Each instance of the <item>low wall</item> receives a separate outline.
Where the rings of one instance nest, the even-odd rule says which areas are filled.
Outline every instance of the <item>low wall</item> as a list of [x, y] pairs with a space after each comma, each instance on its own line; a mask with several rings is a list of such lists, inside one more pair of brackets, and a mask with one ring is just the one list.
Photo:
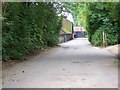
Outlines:
[[72, 38], [72, 34], [61, 34], [59, 38], [59, 42], [62, 43], [63, 43], [70, 40]]

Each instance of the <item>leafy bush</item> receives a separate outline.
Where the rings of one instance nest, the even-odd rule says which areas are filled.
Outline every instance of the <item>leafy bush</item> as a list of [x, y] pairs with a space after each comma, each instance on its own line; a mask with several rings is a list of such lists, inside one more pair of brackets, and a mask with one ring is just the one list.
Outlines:
[[112, 25], [110, 29], [110, 26], [103, 26], [99, 28], [98, 28], [92, 37], [92, 44], [96, 46], [102, 46], [103, 40], [103, 30], [106, 35], [106, 44], [109, 45], [113, 45], [117, 43], [118, 43], [118, 38], [117, 40], [118, 36], [117, 31], [115, 32], [114, 30], [116, 29], [114, 28], [113, 27]]
[[38, 49], [42, 49], [48, 46], [56, 45], [58, 41], [59, 31], [61, 28], [61, 20], [57, 15], [57, 9], [55, 8], [53, 3], [46, 3], [42, 2], [34, 3], [26, 2], [22, 3], [18, 2], [14, 3], [7, 3], [7, 2], [3, 4], [3, 18], [4, 16], [3, 23], [3, 38], [2, 43], [3, 47], [2, 50], [3, 60], [14, 59], [19, 59], [26, 55], [27, 54], [34, 51]]
[[92, 39], [91, 43], [96, 46], [102, 46], [102, 35], [103, 31], [101, 30], [97, 30], [93, 36]]
[[86, 18], [85, 22], [86, 20], [85, 26], [87, 31], [88, 39], [92, 44], [99, 46], [102, 44], [102, 38], [101, 40], [102, 34], [103, 30], [106, 34], [107, 38], [107, 45], [113, 45], [119, 43], [120, 39], [118, 36], [119, 31], [120, 33], [119, 28], [119, 11], [118, 6], [119, 8], [119, 3], [117, 2], [104, 2], [99, 3], [93, 2], [95, 3], [87, 3], [86, 13], [86, 17], [85, 20]]

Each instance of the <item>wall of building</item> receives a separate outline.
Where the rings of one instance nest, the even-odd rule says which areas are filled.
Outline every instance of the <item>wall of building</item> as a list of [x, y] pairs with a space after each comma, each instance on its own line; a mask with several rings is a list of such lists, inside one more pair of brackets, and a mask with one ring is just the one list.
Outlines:
[[71, 40], [72, 36], [72, 34], [61, 34], [59, 38], [59, 42], [62, 43], [66, 42], [70, 40]]

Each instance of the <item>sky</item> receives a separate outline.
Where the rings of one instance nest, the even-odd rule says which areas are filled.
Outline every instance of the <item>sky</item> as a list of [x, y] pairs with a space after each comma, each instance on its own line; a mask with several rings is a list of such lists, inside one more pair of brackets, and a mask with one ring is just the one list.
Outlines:
[[72, 14], [68, 13], [67, 15], [67, 19], [72, 22], [74, 22]]
[[72, 22], [74, 23], [73, 17], [71, 13], [65, 12], [63, 12], [59, 15], [63, 14], [61, 15], [67, 16], [67, 19]]

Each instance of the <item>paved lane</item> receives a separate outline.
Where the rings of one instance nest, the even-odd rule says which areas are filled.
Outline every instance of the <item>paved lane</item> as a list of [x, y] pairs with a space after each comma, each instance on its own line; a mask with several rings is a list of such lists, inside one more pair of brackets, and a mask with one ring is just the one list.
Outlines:
[[48, 51], [46, 51], [38, 55], [27, 61], [17, 64], [13, 67], [9, 69], [3, 71], [3, 88], [118, 88], [118, 70], [117, 66], [113, 64], [114, 59], [115, 61], [114, 55], [103, 49], [92, 47], [85, 37], [80, 39], [77, 39], [70, 41], [66, 43], [60, 44], [60, 47], [54, 48]]

